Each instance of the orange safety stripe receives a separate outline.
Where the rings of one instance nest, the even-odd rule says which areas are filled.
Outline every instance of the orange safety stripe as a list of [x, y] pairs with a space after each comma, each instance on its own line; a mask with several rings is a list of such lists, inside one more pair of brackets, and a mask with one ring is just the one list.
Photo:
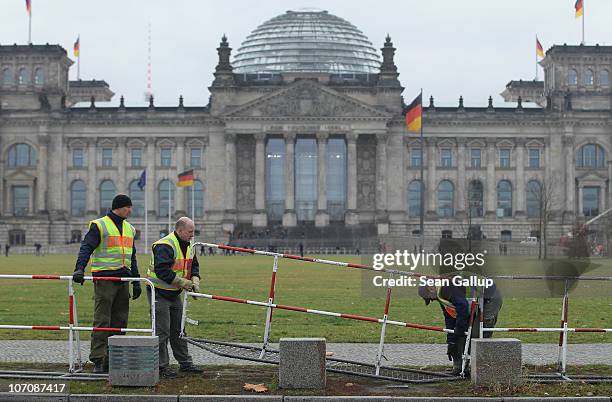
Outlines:
[[132, 248], [133, 246], [133, 238], [129, 237], [117, 236], [108, 236], [107, 245], [107, 247], [125, 247]]

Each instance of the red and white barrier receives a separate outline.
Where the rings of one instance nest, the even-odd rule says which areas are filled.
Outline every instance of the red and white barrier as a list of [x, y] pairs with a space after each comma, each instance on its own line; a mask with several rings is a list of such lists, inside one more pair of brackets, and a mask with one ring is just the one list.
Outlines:
[[[438, 276], [415, 272], [402, 271], [388, 268], [376, 269], [367, 265], [335, 261], [331, 260], [293, 255], [211, 243], [197, 242], [193, 246], [202, 246], [245, 253], [274, 257], [274, 262], [269, 294], [267, 303], [263, 302], [202, 293], [185, 292], [182, 326], [182, 333], [185, 327], [188, 295], [198, 298], [202, 298], [267, 307], [266, 323], [262, 351], [262, 357], [268, 344], [273, 308], [340, 318], [379, 323], [382, 325], [376, 364], [376, 372], [379, 372], [380, 362], [383, 355], [386, 324], [446, 333], [454, 333], [454, 331], [446, 328], [398, 321], [388, 319], [391, 294], [391, 287], [387, 288], [383, 318], [370, 317], [305, 308], [305, 307], [290, 306], [274, 303], [277, 270], [279, 258], [343, 267], [383, 272], [417, 277], [424, 276], [431, 278], [441, 278]], [[484, 328], [483, 323], [484, 304], [482, 297], [472, 300], [470, 311], [470, 328], [466, 334], [470, 339], [471, 329], [474, 324], [476, 305], [480, 306], [480, 313], [477, 317], [481, 337], [484, 332], [554, 332], [560, 333], [559, 350], [559, 369], [562, 375], [565, 375], [568, 333], [611, 333], [612, 329], [608, 328], [568, 328], [568, 295], [567, 280], [612, 281], [612, 277], [579, 277], [520, 275], [499, 275], [490, 277], [496, 279], [527, 280], [566, 280], [566, 290], [563, 300], [561, 324], [561, 328]], [[469, 354], [469, 339], [464, 354], [464, 366]], [[484, 294], [483, 288], [480, 295]]]
[[[42, 275], [6, 275], [2, 274], [0, 279], [61, 280], [68, 282], [68, 297], [69, 319], [68, 326], [24, 325], [0, 324], [0, 329], [34, 330], [53, 331], [68, 330], [69, 366], [69, 372], [73, 373], [78, 370], [82, 369], [82, 362], [80, 354], [80, 342], [79, 331], [98, 332], [127, 333], [125, 332], [146, 333], [155, 336], [155, 298], [151, 297], [151, 328], [113, 328], [81, 326], [78, 325], [76, 300], [75, 296], [72, 276]], [[151, 287], [151, 291], [154, 292], [154, 285], [149, 279], [145, 278], [111, 277], [96, 277], [86, 276], [83, 280], [90, 281], [142, 282]], [[75, 351], [76, 353], [76, 363], [75, 360]]]

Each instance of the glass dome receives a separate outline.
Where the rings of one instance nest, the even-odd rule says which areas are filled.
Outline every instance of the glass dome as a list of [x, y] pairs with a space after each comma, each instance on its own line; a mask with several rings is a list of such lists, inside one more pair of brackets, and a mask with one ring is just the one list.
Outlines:
[[289, 11], [265, 22], [254, 30], [240, 46], [232, 63], [234, 72], [239, 73], [319, 72], [334, 73], [378, 73], [380, 65], [379, 56], [372, 44], [362, 32], [348, 21], [321, 10], [304, 9], [306, 10]]

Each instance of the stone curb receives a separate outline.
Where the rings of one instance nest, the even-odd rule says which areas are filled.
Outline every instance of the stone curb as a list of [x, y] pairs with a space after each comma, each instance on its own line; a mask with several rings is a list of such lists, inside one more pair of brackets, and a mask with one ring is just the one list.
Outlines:
[[612, 402], [612, 397], [507, 397], [479, 398], [466, 396], [460, 397], [404, 397], [382, 396], [303, 396], [259, 395], [136, 395], [110, 394], [21, 394], [0, 392], [0, 401], [17, 402], [52, 402], [107, 401], [111, 402], [118, 401], [171, 402], [197, 402], [202, 401], [225, 402], [329, 402], [333, 401], [348, 402], [435, 402], [439, 401], [472, 402], [560, 402], [578, 401], [587, 402]]

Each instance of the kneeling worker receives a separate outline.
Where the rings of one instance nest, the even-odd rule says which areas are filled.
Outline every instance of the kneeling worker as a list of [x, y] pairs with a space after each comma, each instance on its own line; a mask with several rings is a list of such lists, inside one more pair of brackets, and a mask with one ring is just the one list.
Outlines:
[[[167, 345], [169, 340], [175, 358], [180, 363], [180, 372], [193, 373], [202, 373], [203, 370], [195, 366], [188, 352], [188, 343], [180, 337], [182, 309], [182, 301], [181, 294], [182, 290], [199, 292], [199, 264], [191, 243], [195, 230], [194, 222], [185, 216], [176, 221], [174, 232], [153, 243], [148, 277], [155, 285], [155, 296], [156, 332], [159, 338], [159, 364], [160, 376], [167, 378], [175, 377], [177, 373], [169, 366], [169, 358]], [[148, 288], [148, 297], [152, 296]]]

